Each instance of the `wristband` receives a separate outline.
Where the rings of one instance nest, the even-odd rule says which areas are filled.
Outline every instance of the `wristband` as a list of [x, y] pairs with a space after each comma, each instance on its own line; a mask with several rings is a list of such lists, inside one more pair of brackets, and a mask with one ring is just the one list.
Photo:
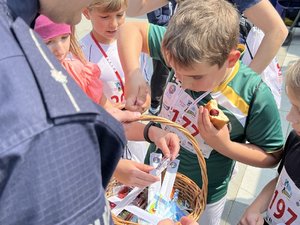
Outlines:
[[145, 127], [143, 133], [144, 139], [149, 143], [153, 144], [154, 142], [150, 140], [149, 135], [149, 130], [151, 126], [155, 126], [157, 124], [152, 121], [150, 121]]

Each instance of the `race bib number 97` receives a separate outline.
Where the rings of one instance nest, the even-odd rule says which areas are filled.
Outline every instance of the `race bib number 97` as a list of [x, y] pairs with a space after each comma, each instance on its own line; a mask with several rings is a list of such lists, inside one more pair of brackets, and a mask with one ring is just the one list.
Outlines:
[[299, 225], [300, 223], [299, 215], [300, 209], [300, 191], [289, 176], [284, 168], [283, 168], [277, 183], [277, 185], [272, 197], [271, 201], [269, 205], [266, 217], [266, 221], [271, 225], [283, 224], [288, 225]]

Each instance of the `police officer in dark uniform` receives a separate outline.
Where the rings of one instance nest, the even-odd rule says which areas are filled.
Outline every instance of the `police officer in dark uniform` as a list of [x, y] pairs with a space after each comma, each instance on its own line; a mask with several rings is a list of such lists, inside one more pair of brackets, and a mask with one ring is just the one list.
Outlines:
[[[0, 0], [0, 104], [0, 225], [43, 225], [66, 224], [70, 225], [107, 224], [112, 223], [106, 202], [104, 192], [122, 152], [125, 145], [125, 138], [122, 125], [99, 106], [91, 102], [88, 98], [68, 75], [48, 49], [29, 27], [39, 11], [57, 22], [65, 22], [73, 25], [80, 21], [82, 8], [92, 1], [66, 0]], [[127, 113], [115, 115], [120, 119], [136, 115]]]

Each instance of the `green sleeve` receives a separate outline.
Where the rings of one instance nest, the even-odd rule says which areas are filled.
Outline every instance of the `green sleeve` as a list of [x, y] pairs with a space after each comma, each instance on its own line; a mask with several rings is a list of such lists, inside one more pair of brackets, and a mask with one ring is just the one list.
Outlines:
[[162, 61], [163, 64], [166, 65], [161, 51], [161, 45], [163, 37], [166, 31], [166, 29], [165, 27], [152, 24], [150, 24], [148, 30], [148, 45], [150, 56], [154, 59]]
[[277, 150], [282, 148], [284, 141], [281, 124], [279, 112], [276, 103], [272, 94], [270, 90], [265, 83], [262, 82], [256, 91], [252, 104], [250, 104], [250, 111], [246, 127], [246, 137], [249, 142], [259, 146], [267, 152], [273, 152]]

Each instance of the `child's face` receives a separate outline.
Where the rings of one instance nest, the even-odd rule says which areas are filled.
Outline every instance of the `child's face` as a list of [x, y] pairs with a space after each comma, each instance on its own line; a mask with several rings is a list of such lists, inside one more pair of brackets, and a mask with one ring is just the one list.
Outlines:
[[225, 81], [226, 77], [230, 74], [232, 68], [234, 67], [240, 56], [240, 51], [233, 49], [230, 53], [227, 59], [224, 64], [220, 67], [216, 64], [212, 65], [206, 62], [197, 63], [192, 67], [178, 67], [173, 61], [169, 61], [170, 66], [174, 69], [176, 76], [181, 82], [183, 88], [198, 92], [201, 91], [211, 91]]
[[65, 35], [60, 35], [50, 39], [46, 40], [45, 43], [51, 51], [56, 57], [59, 61], [63, 61], [65, 59], [69, 52], [70, 46], [70, 34], [63, 34]]
[[287, 86], [286, 88], [286, 92], [289, 99], [292, 105], [292, 106], [286, 118], [291, 124], [292, 127], [300, 137], [300, 100], [299, 98], [293, 90]]
[[116, 37], [118, 29], [125, 21], [125, 12], [126, 8], [124, 5], [121, 9], [115, 12], [105, 12], [99, 8], [93, 8], [92, 10], [86, 11], [85, 15], [89, 20], [90, 18], [93, 28], [93, 32], [97, 34], [95, 35], [97, 39], [97, 40], [106, 44], [108, 44], [116, 40]]
[[[193, 68], [178, 68], [174, 69], [176, 76], [181, 82], [184, 89], [188, 89], [190, 90], [199, 92], [200, 91], [207, 91], [212, 90], [216, 87], [220, 85], [225, 79], [228, 71], [227, 66], [228, 63], [226, 61], [224, 64], [220, 69], [217, 65], [210, 65], [209, 63], [203, 62], [204, 63], [200, 63], [196, 64]], [[170, 65], [174, 68], [171, 62]]]

